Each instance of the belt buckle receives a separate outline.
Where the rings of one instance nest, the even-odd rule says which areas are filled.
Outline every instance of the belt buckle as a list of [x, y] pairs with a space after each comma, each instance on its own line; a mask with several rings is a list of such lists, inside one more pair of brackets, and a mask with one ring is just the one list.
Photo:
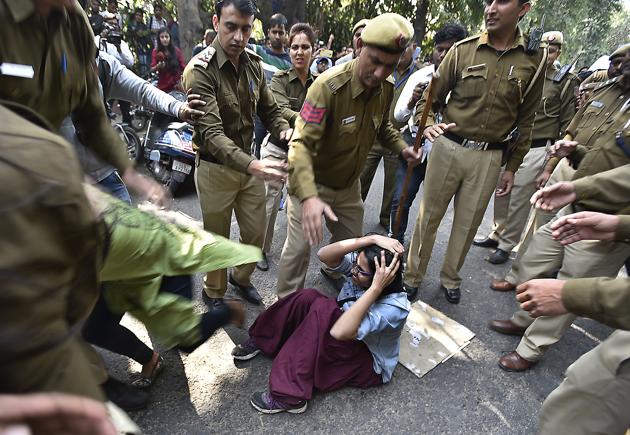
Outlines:
[[473, 140], [465, 139], [463, 146], [466, 148], [477, 151], [482, 150], [486, 150], [487, 146], [488, 146], [488, 142], [480, 142]]

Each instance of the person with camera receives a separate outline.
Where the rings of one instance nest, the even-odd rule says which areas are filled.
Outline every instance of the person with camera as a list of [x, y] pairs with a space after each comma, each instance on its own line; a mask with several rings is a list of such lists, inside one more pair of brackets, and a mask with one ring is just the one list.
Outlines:
[[252, 407], [263, 413], [270, 414], [282, 412], [301, 413], [305, 411], [314, 391], [332, 391], [345, 386], [367, 388], [388, 383], [398, 362], [400, 346], [400, 336], [411, 307], [402, 285], [403, 267], [399, 258], [404, 249], [397, 240], [372, 233], [363, 237], [339, 241], [319, 249], [318, 256], [323, 264], [346, 277], [345, 283], [336, 298], [329, 297], [314, 289], [302, 289], [280, 299], [259, 316], [249, 330], [249, 339], [233, 349], [232, 354], [235, 360], [249, 360], [261, 353], [274, 358], [269, 379], [269, 392], [255, 392], [251, 398]]
[[162, 28], [159, 33], [159, 38], [158, 45], [152, 50], [151, 71], [157, 71], [158, 75], [158, 82], [157, 87], [161, 90], [167, 93], [181, 87], [180, 83], [183, 70], [185, 69], [186, 65], [182, 52], [179, 48], [175, 47], [171, 39], [171, 35], [167, 28]]

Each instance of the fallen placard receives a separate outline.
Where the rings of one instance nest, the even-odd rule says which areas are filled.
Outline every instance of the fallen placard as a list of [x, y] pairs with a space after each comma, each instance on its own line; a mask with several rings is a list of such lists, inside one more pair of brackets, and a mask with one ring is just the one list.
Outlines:
[[470, 343], [475, 334], [466, 327], [451, 319], [441, 312], [421, 301], [417, 301], [413, 305], [401, 335], [399, 363], [421, 378], [438, 365], [446, 361]]

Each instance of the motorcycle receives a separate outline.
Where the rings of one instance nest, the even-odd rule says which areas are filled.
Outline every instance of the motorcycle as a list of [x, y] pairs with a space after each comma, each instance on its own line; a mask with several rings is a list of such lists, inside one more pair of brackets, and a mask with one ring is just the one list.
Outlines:
[[122, 141], [126, 144], [128, 154], [131, 160], [138, 161], [139, 157], [142, 152], [142, 145], [141, 141], [139, 137], [135, 131], [129, 124], [123, 123], [114, 123], [112, 125], [114, 129], [120, 136]]
[[190, 124], [183, 122], [173, 122], [168, 124], [167, 128], [155, 141], [152, 145], [145, 148], [145, 158], [149, 170], [154, 178], [166, 186], [173, 195], [194, 171], [195, 163], [195, 154], [192, 143], [193, 128]]

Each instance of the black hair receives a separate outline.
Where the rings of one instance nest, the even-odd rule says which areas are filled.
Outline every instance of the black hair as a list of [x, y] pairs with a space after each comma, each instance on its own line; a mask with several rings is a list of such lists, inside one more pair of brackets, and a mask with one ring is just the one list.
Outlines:
[[[180, 67], [172, 37], [169, 30], [164, 27], [158, 31], [158, 39], [156, 48], [158, 52], [163, 52], [165, 56], [166, 69], [172, 71], [179, 71]], [[167, 33], [171, 37], [169, 41], [169, 45], [165, 47], [159, 39], [159, 36], [163, 33]]]
[[158, 8], [162, 10], [164, 10], [164, 9], [163, 5], [159, 2], [154, 2], [153, 5], [154, 11], [157, 7]]
[[269, 24], [269, 28], [271, 28], [275, 26], [281, 26], [286, 29], [288, 25], [288, 23], [287, 19], [284, 15], [280, 13], [275, 13], [277, 14], [273, 14], [270, 18]]
[[[373, 244], [359, 249], [357, 254], [364, 253], [367, 260], [370, 273], [374, 274], [376, 271], [376, 267], [374, 261], [374, 257], [376, 257], [380, 264], [381, 258], [381, 251], [385, 251], [385, 260], [387, 265], [389, 265], [395, 256], [389, 251], [375, 244]], [[403, 292], [403, 265], [399, 256], [399, 267], [393, 280], [388, 286], [384, 288], [380, 296], [381, 297], [389, 294]]]
[[315, 34], [311, 26], [307, 23], [295, 23], [291, 28], [289, 34], [289, 46], [292, 42], [293, 38], [297, 35], [301, 33], [305, 34], [311, 44], [312, 48], [314, 48], [316, 40]]
[[248, 16], [254, 16], [257, 10], [256, 0], [218, 0], [215, 5], [215, 13], [220, 20], [222, 9], [232, 4], [241, 14]]
[[440, 44], [444, 42], [451, 41], [457, 42], [467, 37], [468, 33], [466, 29], [461, 25], [457, 23], [447, 23], [437, 31], [433, 38], [434, 45]]

